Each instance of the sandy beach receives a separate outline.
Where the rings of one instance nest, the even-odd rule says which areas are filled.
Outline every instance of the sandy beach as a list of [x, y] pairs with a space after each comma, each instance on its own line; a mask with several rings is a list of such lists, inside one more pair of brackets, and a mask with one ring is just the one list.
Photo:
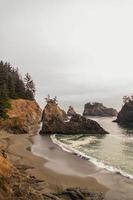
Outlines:
[[107, 171], [103, 169], [99, 169], [91, 163], [86, 160], [84, 160], [77, 156], [64, 151], [59, 147], [52, 142], [49, 136], [45, 136], [35, 135], [35, 133], [18, 135], [8, 133], [4, 131], [0, 131], [0, 143], [6, 146], [7, 153], [10, 160], [16, 165], [22, 165], [27, 167], [27, 173], [34, 176], [43, 182], [40, 182], [41, 192], [57, 192], [61, 191], [66, 188], [75, 187], [86, 188], [90, 191], [98, 191], [105, 193], [105, 199], [112, 200], [132, 200], [133, 194], [133, 181], [125, 177], [123, 177], [119, 174], [114, 174]]
[[[41, 184], [43, 188], [43, 192], [57, 192], [69, 187], [76, 187], [87, 188], [91, 191], [99, 191], [103, 192], [107, 191], [107, 188], [98, 183], [95, 178], [90, 178], [92, 177], [86, 178], [81, 176], [81, 177], [74, 174], [69, 175], [61, 173], [59, 173], [58, 169], [56, 173], [56, 171], [51, 169], [52, 168], [44, 165], [47, 164], [48, 160], [38, 156], [34, 155], [31, 151], [32, 140], [33, 134], [30, 135], [26, 134], [17, 135], [15, 134], [10, 134], [5, 131], [0, 131], [0, 138], [1, 142], [0, 143], [6, 147], [7, 154], [9, 159], [17, 166], [18, 165], [22, 165], [27, 167], [28, 169], [27, 170], [28, 174], [29, 174], [36, 177], [37, 179], [42, 180]], [[62, 152], [61, 148], [60, 151]], [[60, 171], [62, 170], [61, 168]]]

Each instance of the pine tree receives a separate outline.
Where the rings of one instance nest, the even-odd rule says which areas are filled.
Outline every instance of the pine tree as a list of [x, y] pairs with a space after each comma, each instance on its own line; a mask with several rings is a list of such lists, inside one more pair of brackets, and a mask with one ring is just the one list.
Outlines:
[[5, 63], [2, 61], [0, 61], [0, 118], [6, 118], [7, 116], [6, 111], [7, 113], [7, 110], [10, 106], [9, 99], [16, 99], [20, 98], [34, 100], [35, 90], [35, 86], [33, 80], [32, 80], [30, 75], [27, 73], [23, 81], [22, 77], [19, 73], [18, 69], [13, 68], [10, 64], [11, 63]]
[[24, 80], [25, 84], [26, 93], [26, 97], [30, 99], [34, 99], [35, 93], [35, 85], [30, 75], [27, 73], [25, 76]]

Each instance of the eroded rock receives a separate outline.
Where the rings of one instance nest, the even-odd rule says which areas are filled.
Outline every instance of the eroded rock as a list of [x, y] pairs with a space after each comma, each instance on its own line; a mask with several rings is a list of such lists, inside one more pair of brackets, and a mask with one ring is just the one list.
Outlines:
[[76, 114], [73, 116], [72, 116], [70, 120], [66, 120], [67, 118], [66, 114], [65, 113], [57, 104], [53, 103], [48, 103], [44, 109], [42, 117], [42, 128], [40, 132], [40, 134], [80, 134], [105, 134], [107, 133], [97, 122], [86, 118], [78, 114]]
[[105, 107], [102, 103], [98, 103], [97, 102], [93, 103], [86, 103], [84, 107], [83, 117], [84, 116], [103, 116], [101, 117], [108, 116], [117, 116], [117, 110], [113, 109], [114, 108], [109, 108]]

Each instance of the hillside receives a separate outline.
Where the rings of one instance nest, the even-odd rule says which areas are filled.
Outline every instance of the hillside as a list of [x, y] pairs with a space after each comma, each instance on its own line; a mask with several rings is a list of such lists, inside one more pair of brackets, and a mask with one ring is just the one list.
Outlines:
[[39, 106], [36, 101], [34, 101], [23, 99], [18, 99], [14, 100], [10, 100], [11, 108], [7, 110], [8, 118], [9, 119], [4, 120], [0, 120], [0, 127], [3, 128], [10, 130], [11, 130], [15, 133], [28, 133], [30, 129], [32, 126], [36, 126], [39, 122], [41, 115], [41, 110]]

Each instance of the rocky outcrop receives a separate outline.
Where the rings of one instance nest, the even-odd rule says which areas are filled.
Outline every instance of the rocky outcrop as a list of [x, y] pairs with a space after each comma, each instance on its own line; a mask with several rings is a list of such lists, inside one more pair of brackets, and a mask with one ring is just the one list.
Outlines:
[[43, 111], [41, 120], [42, 122], [46, 121], [44, 122], [49, 122], [54, 118], [59, 119], [57, 120], [63, 121], [67, 120], [67, 116], [66, 112], [59, 107], [56, 102], [49, 101], [45, 107]]
[[100, 117], [109, 116], [117, 116], [117, 110], [116, 110], [112, 108], [108, 108], [102, 105], [104, 104], [100, 103], [97, 103], [97, 102], [95, 103], [86, 103], [84, 107], [83, 117], [84, 116], [102, 116]]
[[11, 109], [9, 109], [7, 113], [9, 117], [7, 120], [1, 120], [0, 123], [0, 127], [5, 128], [11, 130], [15, 133], [27, 133], [29, 132], [31, 127], [36, 125], [39, 122], [41, 114], [41, 110], [39, 106], [36, 101], [22, 99], [19, 99], [15, 100], [10, 100], [11, 104]]
[[119, 112], [116, 120], [114, 121], [117, 122], [122, 125], [129, 125], [133, 126], [133, 101], [128, 101], [130, 102], [125, 103], [122, 108], [120, 112]]
[[52, 200], [50, 199], [57, 200], [104, 200], [104, 195], [101, 193], [99, 192], [95, 193], [97, 192], [93, 193], [95, 192], [89, 192], [89, 191], [85, 189], [73, 188], [69, 188], [59, 193], [55, 194], [48, 194], [50, 195], [44, 194], [44, 195], [47, 199], [45, 200]]
[[72, 116], [76, 115], [76, 112], [72, 106], [69, 106], [67, 113], [67, 116], [71, 117]]
[[92, 120], [86, 118], [78, 114], [76, 114], [73, 116], [72, 116], [70, 120], [66, 120], [66, 115], [64, 112], [57, 104], [53, 103], [48, 103], [44, 109], [42, 117], [42, 129], [40, 132], [40, 134], [80, 134], [103, 134], [107, 133], [98, 123]]

